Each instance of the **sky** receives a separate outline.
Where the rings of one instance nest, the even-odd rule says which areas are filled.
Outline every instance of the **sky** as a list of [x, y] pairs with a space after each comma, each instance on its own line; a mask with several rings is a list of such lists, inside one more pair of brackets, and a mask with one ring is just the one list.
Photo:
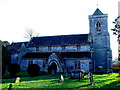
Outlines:
[[0, 0], [0, 40], [5, 41], [9, 41], [10, 43], [15, 42], [20, 42], [27, 41], [26, 37], [25, 39], [26, 27], [27, 29], [31, 28], [34, 32], [39, 33], [39, 36], [48, 36], [59, 35], [78, 34], [84, 34], [89, 33], [89, 23], [88, 16], [93, 14], [97, 7], [98, 8], [105, 14], [108, 14], [108, 30], [110, 34], [111, 46], [112, 51], [113, 59], [118, 56], [117, 52], [118, 52], [117, 36], [113, 35], [112, 33], [113, 33], [110, 29], [114, 28], [114, 24], [112, 23], [114, 20], [118, 15], [118, 1], [120, 0]]

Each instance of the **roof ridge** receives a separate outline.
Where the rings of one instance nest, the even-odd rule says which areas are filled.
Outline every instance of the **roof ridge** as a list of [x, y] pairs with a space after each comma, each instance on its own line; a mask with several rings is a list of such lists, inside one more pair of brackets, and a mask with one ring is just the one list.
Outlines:
[[15, 43], [26, 43], [30, 41], [26, 41], [24, 42], [13, 42], [10, 44]]
[[75, 45], [88, 44], [88, 35], [90, 34], [74, 34], [70, 35], [63, 35], [51, 36], [37, 37], [33, 37], [28, 44], [28, 47], [43, 46], [51, 46], [66, 45]]
[[47, 37], [52, 37], [65, 36], [71, 36], [84, 35], [89, 35], [87, 34], [69, 34], [67, 35], [59, 35], [47, 36], [42, 36], [32, 37], [34, 38]]

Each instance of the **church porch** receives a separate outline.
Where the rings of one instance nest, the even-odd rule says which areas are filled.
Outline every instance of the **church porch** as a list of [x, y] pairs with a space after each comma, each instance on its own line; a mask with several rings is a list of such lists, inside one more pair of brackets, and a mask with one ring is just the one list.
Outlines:
[[65, 72], [65, 68], [67, 72], [69, 72], [73, 69], [77, 69], [86, 70], [84, 71], [88, 72], [90, 68], [93, 68], [93, 66], [90, 66], [89, 63], [92, 63], [91, 57], [91, 53], [89, 52], [58, 52], [60, 53], [56, 52], [50, 53], [51, 52], [46, 53], [42, 53], [38, 52], [40, 53], [36, 52], [38, 53], [34, 52], [35, 53], [31, 52], [33, 53], [27, 53], [22, 57], [20, 61], [22, 61], [22, 63], [19, 64], [24, 64], [23, 62], [27, 62], [26, 65], [26, 69], [28, 65], [31, 64], [38, 64], [40, 67], [42, 71], [51, 72], [52, 69], [50, 68], [54, 68], [53, 69], [56, 73]]

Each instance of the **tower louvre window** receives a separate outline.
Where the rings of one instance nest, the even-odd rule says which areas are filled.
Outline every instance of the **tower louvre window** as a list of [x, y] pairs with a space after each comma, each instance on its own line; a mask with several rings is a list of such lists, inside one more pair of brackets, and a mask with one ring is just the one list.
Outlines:
[[101, 30], [101, 24], [102, 23], [98, 22], [96, 24], [96, 29], [99, 33]]

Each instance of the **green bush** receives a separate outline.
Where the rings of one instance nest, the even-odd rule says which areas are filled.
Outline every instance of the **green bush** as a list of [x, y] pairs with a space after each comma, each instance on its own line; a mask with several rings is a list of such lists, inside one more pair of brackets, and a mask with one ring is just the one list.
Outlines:
[[4, 64], [2, 64], [2, 75], [3, 77], [6, 71], [6, 68]]
[[16, 76], [16, 75], [20, 70], [20, 65], [18, 64], [12, 63], [14, 64], [10, 64], [8, 67], [8, 71], [10, 74], [10, 76], [14, 76], [12, 77]]
[[30, 64], [27, 69], [28, 74], [33, 77], [36, 76], [38, 76], [40, 71], [40, 67], [36, 64]]

